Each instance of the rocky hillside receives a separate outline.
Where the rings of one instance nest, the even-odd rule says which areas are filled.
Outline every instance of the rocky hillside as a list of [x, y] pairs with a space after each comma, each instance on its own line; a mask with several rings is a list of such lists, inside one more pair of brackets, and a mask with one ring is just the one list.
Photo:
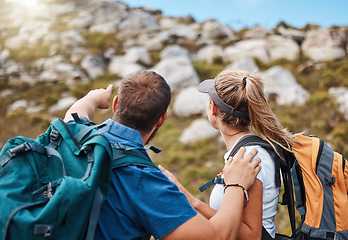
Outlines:
[[[46, 129], [52, 119], [63, 116], [65, 110], [75, 101], [93, 88], [105, 87], [112, 82], [116, 87], [124, 75], [143, 69], [152, 69], [164, 76], [172, 88], [173, 102], [170, 107], [170, 116], [153, 144], [164, 149], [161, 158], [155, 157], [155, 161], [171, 169], [195, 192], [199, 184], [212, 177], [222, 166], [222, 156], [225, 150], [217, 132], [211, 128], [205, 117], [205, 106], [206, 96], [196, 91], [197, 84], [206, 78], [213, 78], [223, 69], [244, 70], [260, 74], [265, 82], [265, 91], [272, 107], [283, 125], [292, 131], [318, 135], [328, 141], [335, 149], [344, 152], [348, 157], [348, 62], [347, 58], [348, 42], [348, 27], [323, 28], [319, 26], [309, 25], [302, 29], [296, 29], [282, 22], [272, 29], [266, 29], [261, 26], [237, 31], [212, 19], [198, 23], [190, 16], [183, 18], [163, 16], [161, 11], [144, 8], [132, 8], [119, 1], [83, 0], [41, 0], [35, 7], [21, 7], [13, 2], [0, 2], [0, 148], [9, 137], [20, 135], [35, 137]], [[96, 122], [104, 118], [111, 112], [100, 111], [96, 118]]]

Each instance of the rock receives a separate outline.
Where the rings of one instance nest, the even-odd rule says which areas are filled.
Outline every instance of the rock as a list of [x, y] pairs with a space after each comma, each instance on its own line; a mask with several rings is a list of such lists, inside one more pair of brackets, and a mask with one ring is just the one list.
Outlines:
[[189, 143], [202, 140], [208, 138], [210, 138], [215, 137], [219, 135], [219, 131], [215, 129], [212, 127], [207, 119], [197, 119], [192, 122], [190, 126], [186, 129], [184, 131], [179, 140], [180, 143]]
[[311, 30], [307, 32], [306, 37], [302, 45], [302, 48], [305, 55], [315, 61], [323, 61], [339, 59], [343, 58], [345, 55], [345, 51], [343, 47], [344, 38], [339, 32], [331, 31], [326, 28], [319, 28], [321, 29]]
[[191, 63], [191, 59], [190, 58], [187, 50], [178, 46], [170, 46], [163, 50], [160, 54], [162, 60], [155, 66], [154, 66], [153, 70], [164, 77], [170, 86], [172, 91], [176, 91], [176, 90], [184, 87], [193, 86], [197, 86], [200, 81], [198, 76]]
[[182, 38], [191, 40], [195, 40], [198, 36], [199, 25], [195, 23], [189, 24], [181, 24], [178, 19], [166, 17], [163, 17], [159, 22], [162, 31], [167, 31], [168, 35], [171, 39], [172, 37], [177, 38]]
[[19, 35], [11, 37], [6, 40], [4, 46], [5, 44], [5, 47], [9, 49], [14, 50], [18, 49], [22, 47], [27, 43], [26, 39], [21, 36], [17, 36]]
[[165, 43], [170, 42], [170, 33], [167, 31], [162, 31], [156, 34], [141, 34], [138, 38], [135, 43], [129, 44], [130, 46], [134, 45], [138, 45], [143, 46], [149, 51], [155, 52], [160, 51], [162, 50]]
[[33, 106], [29, 106], [26, 108], [26, 112], [29, 113], [35, 113], [40, 112], [44, 110], [44, 107], [41, 105], [31, 105]]
[[174, 58], [169, 58], [161, 60], [156, 66], [154, 66], [153, 70], [164, 77], [171, 88], [172, 91], [175, 91], [181, 88], [189, 86], [194, 86], [198, 85], [200, 81], [198, 76], [190, 61], [188, 59], [181, 57], [172, 57]]
[[133, 63], [125, 62], [124, 60], [124, 56], [114, 56], [116, 57], [112, 57], [111, 61], [108, 67], [108, 71], [111, 73], [115, 73], [123, 77], [127, 76], [129, 74], [146, 69], [141, 65], [137, 63]]
[[282, 37], [283, 36], [276, 35], [272, 35], [267, 38], [266, 43], [266, 48], [269, 54], [270, 60], [271, 61], [278, 59], [284, 59], [292, 61], [299, 57], [300, 48], [299, 46], [294, 40]]
[[91, 13], [81, 10], [83, 11], [81, 11], [77, 13], [77, 17], [73, 19], [68, 21], [67, 23], [70, 28], [74, 28], [83, 29], [87, 28], [91, 26], [93, 21], [93, 17]]
[[282, 26], [279, 26], [277, 29], [277, 30], [283, 37], [288, 38], [293, 40], [299, 44], [301, 44], [305, 38], [305, 32], [300, 30], [290, 28], [286, 28]]
[[49, 112], [51, 113], [55, 113], [55, 112], [67, 110], [71, 105], [77, 101], [78, 100], [74, 97], [66, 97], [61, 99], [55, 104], [49, 108]]
[[242, 40], [234, 44], [229, 46], [224, 49], [225, 56], [228, 61], [233, 62], [247, 58], [257, 58], [261, 61], [265, 63], [269, 63], [269, 58], [268, 54], [266, 50], [266, 40], [264, 39], [252, 39], [248, 40]]
[[28, 101], [23, 99], [19, 100], [18, 100], [13, 103], [9, 108], [8, 111], [11, 112], [21, 109], [26, 109], [28, 106]]
[[224, 53], [222, 47], [214, 44], [215, 45], [208, 45], [198, 50], [197, 54], [196, 55], [195, 60], [199, 61], [203, 61], [212, 64], [210, 63], [214, 63], [215, 60], [220, 58], [222, 61], [224, 58]]
[[81, 62], [81, 66], [87, 73], [90, 78], [93, 79], [99, 76], [104, 74], [105, 63], [102, 57], [88, 55], [86, 56], [85, 56]]
[[0, 49], [0, 68], [5, 64], [6, 60], [10, 54], [10, 51], [8, 49], [5, 49], [1, 51]]
[[264, 28], [261, 26], [257, 25], [253, 28], [251, 29], [246, 31], [243, 36], [244, 39], [263, 39], [272, 34], [272, 31]]
[[34, 46], [40, 43], [40, 42], [49, 32], [50, 26], [51, 28], [51, 23], [46, 21], [29, 21], [25, 23], [23, 23], [23, 24], [20, 28], [17, 35], [14, 36], [7, 39], [5, 43], [5, 46], [11, 50], [14, 50], [19, 49], [23, 47]]
[[89, 52], [86, 48], [78, 47], [76, 48], [74, 48], [71, 52], [70, 56], [70, 60], [73, 64], [77, 64], [77, 63], [81, 62], [82, 59], [89, 54]]
[[309, 93], [301, 86], [297, 82], [295, 78], [292, 73], [278, 66], [276, 66], [271, 68], [265, 72], [261, 75], [264, 82], [264, 88], [265, 94], [267, 98], [272, 95], [276, 96], [277, 103], [280, 105], [304, 105], [309, 97]]
[[34, 65], [37, 69], [41, 69], [42, 71], [39, 76], [39, 80], [45, 82], [65, 82], [69, 86], [74, 86], [77, 82], [82, 81], [88, 81], [88, 78], [82, 70], [78, 67], [74, 65], [63, 62], [64, 57], [60, 56], [56, 56], [51, 58], [45, 59], [40, 59], [35, 61]]
[[63, 32], [61, 35], [61, 40], [60, 38], [61, 44], [61, 48], [64, 50], [70, 51], [75, 48], [79, 47], [80, 45], [86, 41], [81, 35], [79, 31], [73, 30], [68, 30], [70, 31]]
[[60, 55], [58, 55], [48, 58], [42, 58], [38, 59], [33, 62], [32, 67], [39, 71], [45, 70], [49, 70], [54, 68], [58, 63], [61, 63], [66, 61], [65, 57], [64, 57]]
[[187, 59], [190, 60], [190, 56], [188, 50], [184, 48], [177, 45], [172, 45], [167, 47], [161, 51], [160, 56], [161, 59], [167, 59], [177, 57], [182, 57]]
[[231, 65], [226, 66], [224, 70], [236, 71], [238, 70], [245, 71], [251, 74], [259, 72], [259, 68], [258, 67], [253, 60], [249, 58], [245, 58], [245, 59], [240, 60], [230, 64]]
[[125, 61], [131, 63], [139, 63], [145, 65], [151, 65], [152, 62], [149, 54], [147, 50], [143, 47], [139, 47], [133, 46], [135, 47], [132, 47], [127, 50], [125, 55], [124, 58]]
[[199, 92], [198, 93], [197, 86], [191, 86], [180, 91], [176, 97], [173, 106], [173, 110], [174, 114], [180, 118], [192, 117], [193, 116], [205, 114], [206, 109], [206, 105], [208, 101], [209, 98], [207, 94], [203, 94]]
[[96, 1], [92, 12], [93, 20], [89, 30], [91, 32], [113, 33], [118, 30], [118, 26], [122, 20], [128, 16], [128, 6], [120, 1]]
[[9, 98], [13, 95], [13, 91], [10, 89], [6, 89], [0, 92], [0, 97], [5, 98]]
[[348, 120], [348, 88], [346, 87], [339, 87], [337, 88], [330, 88], [328, 92], [332, 98], [333, 97], [335, 99], [339, 106], [338, 110], [343, 114], [346, 120]]
[[233, 39], [235, 38], [233, 33], [231, 29], [228, 26], [224, 25], [217, 21], [212, 19], [205, 21], [202, 25], [202, 36], [203, 38], [219, 40]]
[[134, 35], [138, 33], [151, 31], [160, 30], [159, 25], [158, 25], [154, 15], [145, 11], [141, 9], [134, 9], [129, 12], [131, 13], [119, 24], [119, 26], [120, 34], [121, 38], [126, 38], [130, 36]]

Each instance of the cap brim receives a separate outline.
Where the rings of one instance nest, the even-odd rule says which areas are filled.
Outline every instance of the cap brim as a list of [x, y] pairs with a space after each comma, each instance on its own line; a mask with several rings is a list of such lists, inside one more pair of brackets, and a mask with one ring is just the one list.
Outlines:
[[210, 89], [215, 88], [215, 79], [208, 79], [206, 80], [205, 80], [198, 85], [198, 91], [202, 93], [209, 93]]

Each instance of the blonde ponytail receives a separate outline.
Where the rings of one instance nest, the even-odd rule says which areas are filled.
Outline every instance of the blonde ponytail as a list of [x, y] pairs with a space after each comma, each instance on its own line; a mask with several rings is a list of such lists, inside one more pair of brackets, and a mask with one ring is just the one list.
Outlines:
[[216, 78], [216, 89], [221, 99], [232, 106], [239, 110], [249, 110], [249, 118], [234, 117], [220, 111], [223, 121], [238, 128], [247, 128], [250, 130], [255, 130], [257, 134], [271, 144], [277, 154], [281, 157], [281, 155], [277, 150], [275, 144], [288, 151], [291, 152], [291, 146], [295, 145], [294, 135], [289, 132], [281, 126], [275, 115], [272, 111], [264, 95], [264, 88], [263, 83], [259, 77], [243, 71], [222, 71]]

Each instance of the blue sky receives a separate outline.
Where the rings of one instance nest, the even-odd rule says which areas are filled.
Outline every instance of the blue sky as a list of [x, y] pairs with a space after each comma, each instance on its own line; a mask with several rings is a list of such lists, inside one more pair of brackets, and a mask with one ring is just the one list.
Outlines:
[[189, 14], [194, 17], [197, 22], [202, 22], [207, 19], [211, 18], [216, 19], [221, 23], [226, 24], [237, 30], [246, 27], [252, 27], [256, 24], [260, 25], [266, 28], [273, 28], [281, 21], [298, 28], [303, 28], [307, 23], [316, 24], [324, 27], [335, 26], [348, 26], [348, 0], [120, 0], [126, 3], [131, 7], [147, 6], [153, 9], [161, 10], [163, 15], [177, 17], [181, 16], [185, 17]]

